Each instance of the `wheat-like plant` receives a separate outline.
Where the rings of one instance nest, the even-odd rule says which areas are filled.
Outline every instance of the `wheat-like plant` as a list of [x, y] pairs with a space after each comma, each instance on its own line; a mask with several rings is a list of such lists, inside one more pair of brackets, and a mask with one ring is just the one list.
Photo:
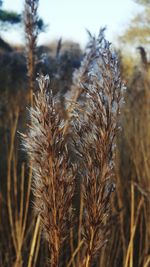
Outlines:
[[35, 84], [34, 82], [35, 80], [35, 73], [36, 53], [36, 49], [38, 34], [38, 13], [37, 15], [39, 0], [25, 0], [24, 15], [24, 25], [26, 41], [26, 48], [27, 62], [27, 66], [29, 82], [30, 104], [31, 102], [32, 104], [32, 97]]
[[99, 252], [103, 245], [108, 241], [111, 218], [110, 197], [115, 188], [114, 171], [114, 162], [113, 158], [115, 143], [115, 137], [118, 130], [118, 125], [117, 123], [122, 101], [122, 92], [123, 86], [121, 81], [118, 63], [116, 55], [111, 51], [110, 44], [104, 37], [104, 32], [102, 29], [97, 39], [93, 38], [94, 41], [91, 47], [90, 53], [93, 51], [91, 63], [87, 64], [90, 68], [86, 75], [88, 78], [88, 82], [82, 82], [81, 86], [85, 94], [86, 102], [84, 114], [80, 115], [82, 113], [76, 110], [76, 114], [73, 123], [76, 134], [75, 146], [78, 153], [82, 160], [82, 176], [83, 178], [82, 189], [84, 193], [84, 213], [83, 232], [86, 249], [86, 255], [82, 265], [87, 267], [91, 265], [95, 257]]
[[[74, 180], [76, 175], [80, 173], [82, 178], [82, 187], [84, 198], [83, 234], [84, 238], [83, 257], [81, 265], [87, 267], [91, 265], [103, 246], [108, 241], [109, 237], [111, 218], [110, 197], [115, 188], [114, 175], [114, 162], [113, 158], [115, 143], [115, 138], [118, 128], [117, 124], [122, 98], [123, 86], [121, 81], [118, 63], [116, 55], [111, 51], [110, 44], [104, 37], [104, 29], [102, 29], [99, 34], [98, 38], [90, 36], [92, 41], [89, 44], [88, 51], [78, 73], [77, 87], [82, 89], [84, 100], [84, 114], [83, 112], [82, 99], [78, 105], [74, 104], [71, 110], [71, 119], [65, 123], [61, 118], [57, 111], [57, 107], [55, 99], [52, 94], [52, 91], [48, 90], [49, 80], [48, 76], [40, 76], [38, 79], [40, 90], [34, 100], [34, 107], [30, 108], [31, 123], [28, 128], [27, 135], [24, 136], [25, 147], [28, 153], [32, 165], [34, 177], [34, 186], [33, 190], [35, 197], [35, 206], [37, 211], [40, 216], [46, 238], [48, 242], [50, 250], [50, 254], [51, 266], [58, 266], [62, 244], [67, 235], [67, 228], [70, 228], [72, 213], [72, 200], [74, 192]], [[74, 144], [73, 148], [80, 159], [78, 164], [80, 169], [77, 171], [74, 164], [72, 164], [68, 153], [66, 135], [69, 125], [69, 133], [72, 129], [72, 136], [68, 139]]]
[[37, 212], [40, 216], [44, 232], [49, 245], [50, 253], [51, 266], [58, 266], [61, 246], [64, 241], [71, 226], [72, 210], [72, 200], [74, 189], [74, 166], [71, 164], [64, 135], [63, 133], [64, 123], [57, 112], [56, 104], [51, 91], [48, 90], [49, 78], [42, 76], [38, 79], [40, 90], [34, 98], [34, 107], [30, 108], [31, 123], [28, 127], [27, 135], [24, 138], [24, 144], [30, 159], [33, 168], [34, 182], [33, 191], [35, 198], [35, 207]]

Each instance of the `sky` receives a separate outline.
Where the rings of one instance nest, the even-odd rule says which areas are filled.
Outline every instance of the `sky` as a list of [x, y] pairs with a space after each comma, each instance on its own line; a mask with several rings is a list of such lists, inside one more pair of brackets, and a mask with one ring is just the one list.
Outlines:
[[[81, 44], [82, 48], [86, 44], [87, 38], [87, 34], [85, 28], [89, 30], [93, 33], [97, 34], [100, 28], [100, 27], [107, 26], [106, 37], [112, 42], [116, 42], [117, 36], [127, 28], [131, 19], [140, 9], [139, 5], [138, 5], [132, 0], [52, 0], [39, 0], [39, 16], [43, 19], [45, 23], [49, 25], [46, 31], [46, 33], [42, 33], [39, 37], [39, 44], [48, 43], [61, 37], [65, 40], [72, 40]], [[11, 27], [10, 31], [1, 34], [8, 41], [12, 43], [24, 43], [24, 35], [23, 31], [17, 27]], [[3, 8], [9, 10], [18, 12], [22, 12], [24, 7], [24, 0], [4, 0]]]

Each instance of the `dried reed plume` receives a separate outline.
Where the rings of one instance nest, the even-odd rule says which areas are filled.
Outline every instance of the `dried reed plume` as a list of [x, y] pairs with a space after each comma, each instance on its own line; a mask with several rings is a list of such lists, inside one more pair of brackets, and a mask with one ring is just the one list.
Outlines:
[[38, 79], [40, 90], [35, 98], [34, 107], [30, 109], [31, 125], [29, 125], [27, 134], [24, 139], [25, 146], [33, 167], [34, 183], [33, 191], [35, 196], [35, 205], [37, 213], [40, 215], [44, 231], [49, 244], [50, 254], [51, 266], [58, 266], [61, 246], [66, 237], [71, 225], [72, 213], [72, 200], [74, 189], [74, 167], [70, 162], [65, 138], [63, 134], [64, 128], [64, 124], [56, 110], [56, 104], [51, 91], [48, 91], [49, 80], [48, 76], [42, 76]]
[[24, 24], [25, 30], [26, 44], [27, 62], [27, 66], [29, 81], [30, 103], [31, 102], [32, 104], [32, 94], [34, 87], [34, 82], [35, 78], [34, 74], [35, 70], [36, 54], [36, 46], [38, 34], [38, 17], [37, 12], [38, 8], [39, 0], [25, 0], [24, 17]]
[[[85, 100], [85, 92], [83, 89], [83, 88], [82, 84], [90, 82], [88, 72], [89, 74], [89, 72], [93, 66], [93, 64], [96, 54], [97, 56], [98, 43], [102, 42], [101, 41], [101, 39], [96, 39], [96, 37], [91, 35], [91, 33], [87, 30], [88, 35], [89, 37], [89, 41], [86, 47], [86, 49], [84, 57], [82, 61], [81, 60], [81, 64], [80, 68], [75, 70], [73, 74], [72, 81], [71, 91], [67, 93], [66, 97], [69, 101], [67, 103], [68, 119], [66, 122], [66, 131], [68, 128], [71, 120], [72, 114], [72, 112], [74, 109], [75, 104], [81, 99]], [[80, 101], [80, 105], [82, 102], [82, 106], [84, 106], [85, 102], [86, 101]], [[101, 33], [105, 31], [105, 29], [104, 27], [101, 31]]]
[[[82, 116], [79, 114], [75, 116], [74, 127], [76, 134], [76, 138], [75, 145], [78, 152], [82, 159], [82, 175], [83, 179], [82, 188], [84, 195], [84, 216], [83, 229], [86, 251], [86, 255], [82, 265], [87, 267], [91, 265], [94, 259], [104, 244], [108, 241], [111, 218], [110, 197], [115, 188], [114, 178], [114, 162], [113, 158], [115, 143], [115, 138], [118, 128], [117, 122], [121, 104], [123, 87], [121, 81], [117, 58], [115, 54], [111, 51], [109, 42], [104, 39], [104, 30], [101, 30], [97, 39], [93, 38], [93, 44], [91, 47], [90, 54], [92, 54], [92, 61], [86, 64], [90, 66], [87, 74], [88, 82], [82, 82], [81, 84], [86, 96], [86, 107]], [[81, 72], [81, 81], [83, 81]]]

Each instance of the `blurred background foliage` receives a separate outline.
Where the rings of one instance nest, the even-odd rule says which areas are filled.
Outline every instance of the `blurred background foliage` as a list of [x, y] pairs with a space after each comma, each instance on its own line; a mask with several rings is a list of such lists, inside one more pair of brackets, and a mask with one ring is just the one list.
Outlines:
[[136, 45], [138, 46], [139, 44], [142, 45], [148, 45], [150, 40], [150, 1], [148, 0], [136, 0], [134, 1], [142, 6], [142, 11], [135, 16], [131, 21], [127, 29], [123, 34], [121, 37], [121, 39], [122, 41], [130, 44], [131, 45], [135, 44]]

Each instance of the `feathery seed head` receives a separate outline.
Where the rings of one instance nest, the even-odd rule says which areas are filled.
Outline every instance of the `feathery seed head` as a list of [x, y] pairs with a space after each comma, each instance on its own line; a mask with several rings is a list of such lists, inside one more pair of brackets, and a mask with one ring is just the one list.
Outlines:
[[51, 254], [51, 263], [55, 265], [58, 261], [60, 251], [60, 247], [66, 236], [68, 227], [71, 223], [72, 211], [72, 200], [74, 189], [74, 166], [71, 164], [63, 132], [64, 123], [57, 112], [56, 103], [51, 91], [48, 90], [49, 82], [49, 76], [40, 76], [38, 79], [40, 90], [35, 96], [34, 105], [30, 110], [31, 123], [28, 127], [27, 135], [24, 139], [24, 144], [32, 164], [34, 180], [33, 185], [33, 191], [35, 198], [35, 204], [36, 210], [40, 217], [45, 235], [49, 243]]

